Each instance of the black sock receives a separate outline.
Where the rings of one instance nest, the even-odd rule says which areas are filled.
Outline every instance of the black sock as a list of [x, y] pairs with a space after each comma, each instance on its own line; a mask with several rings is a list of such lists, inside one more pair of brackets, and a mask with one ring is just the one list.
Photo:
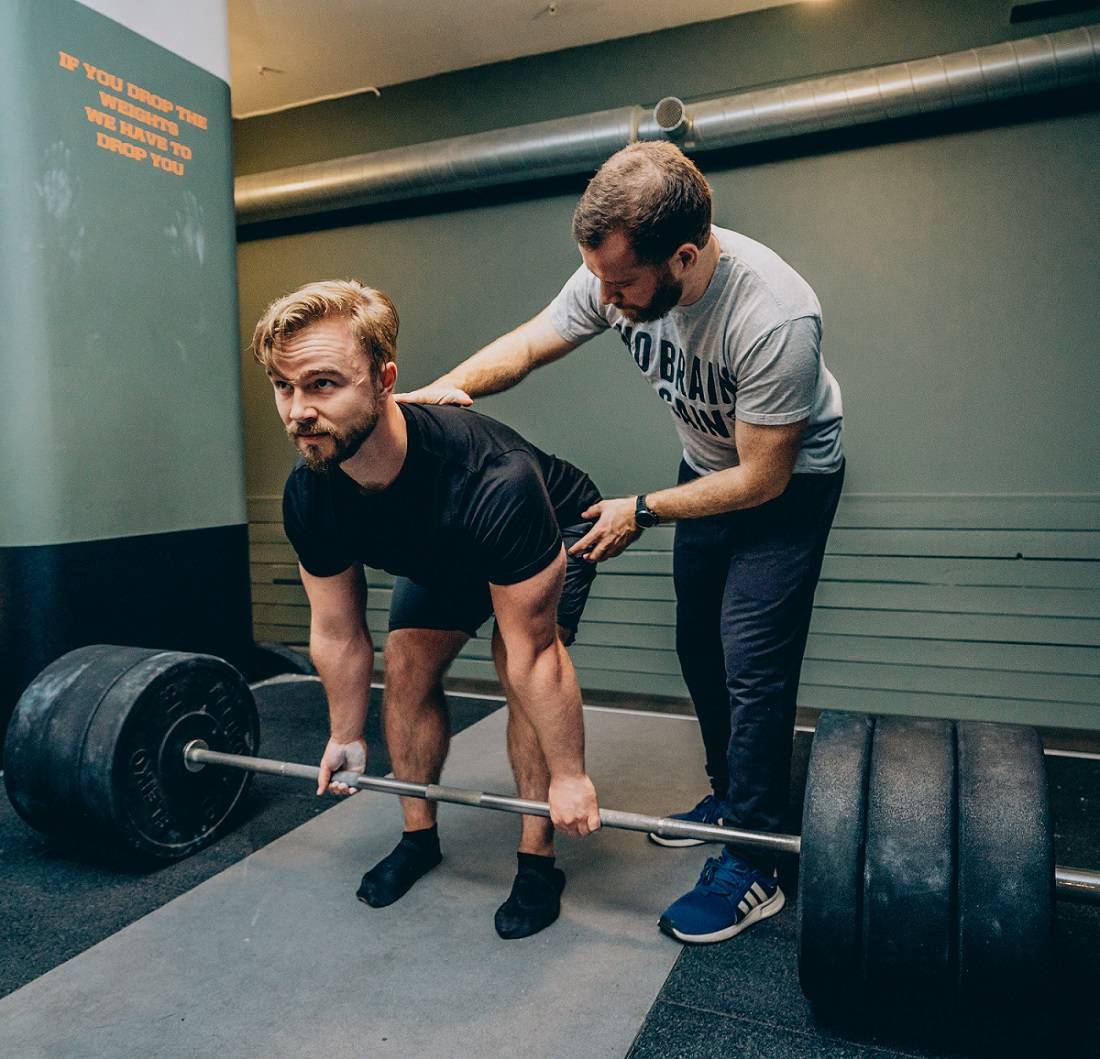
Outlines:
[[438, 854], [440, 849], [437, 824], [430, 828], [411, 831], [403, 831], [402, 843], [414, 846], [418, 852], [429, 854]]
[[552, 876], [555, 862], [555, 855], [548, 856], [531, 854], [523, 852], [517, 852], [518, 867], [519, 871], [527, 868], [546, 876]]

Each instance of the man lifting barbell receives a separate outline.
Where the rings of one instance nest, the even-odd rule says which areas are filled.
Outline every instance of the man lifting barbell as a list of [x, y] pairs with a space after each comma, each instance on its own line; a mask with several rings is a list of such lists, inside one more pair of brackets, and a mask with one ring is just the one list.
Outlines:
[[[279, 413], [302, 458], [289, 476], [284, 495], [284, 528], [299, 557], [301, 576], [311, 607], [310, 652], [329, 699], [331, 735], [321, 760], [317, 792], [355, 793], [347, 784], [331, 778], [337, 770], [363, 773], [368, 750], [363, 738], [375, 653], [365, 620], [366, 590], [363, 563], [396, 574], [385, 651], [384, 732], [397, 779], [436, 784], [447, 753], [449, 736], [442, 677], [464, 644], [493, 613], [492, 654], [509, 705], [508, 748], [520, 797], [549, 801], [551, 820], [524, 816], [513, 891], [494, 919], [501, 938], [529, 937], [557, 919], [565, 874], [554, 866], [553, 829], [584, 836], [600, 826], [595, 788], [585, 771], [580, 691], [565, 645], [572, 641], [596, 569], [592, 564], [566, 555], [565, 548], [588, 532], [580, 513], [599, 500], [599, 492], [584, 472], [539, 450], [501, 423], [462, 409], [398, 405], [393, 399], [398, 313], [387, 295], [353, 281], [311, 283], [271, 304], [255, 328], [253, 351], [272, 381]], [[434, 803], [403, 799], [405, 832], [394, 851], [365, 874], [357, 896], [375, 908], [392, 904], [441, 859]]]

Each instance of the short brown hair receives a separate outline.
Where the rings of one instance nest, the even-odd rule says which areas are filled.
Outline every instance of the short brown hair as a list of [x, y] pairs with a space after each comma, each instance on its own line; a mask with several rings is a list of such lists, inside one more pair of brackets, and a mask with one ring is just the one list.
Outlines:
[[586, 249], [597, 249], [609, 235], [618, 230], [624, 233], [639, 262], [650, 265], [660, 264], [671, 257], [678, 247], [689, 241], [702, 249], [709, 240], [712, 210], [711, 189], [698, 168], [673, 144], [667, 141], [646, 141], [632, 144], [612, 155], [601, 167], [589, 183], [574, 212], [572, 226], [573, 240]]
[[399, 318], [395, 305], [385, 293], [354, 280], [328, 280], [307, 284], [271, 303], [255, 327], [251, 349], [256, 359], [267, 368], [271, 367], [272, 356], [286, 340], [312, 323], [331, 318], [344, 318], [362, 351], [376, 372], [380, 372], [385, 363], [396, 359]]

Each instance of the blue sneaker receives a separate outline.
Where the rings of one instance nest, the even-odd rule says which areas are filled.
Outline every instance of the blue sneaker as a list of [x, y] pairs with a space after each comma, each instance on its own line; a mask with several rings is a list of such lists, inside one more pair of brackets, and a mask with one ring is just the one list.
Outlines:
[[[720, 825], [725, 807], [714, 794], [708, 794], [692, 810], [670, 815], [670, 819], [710, 825]], [[663, 837], [650, 831], [647, 836], [650, 841], [661, 846], [670, 847], [686, 847], [704, 844], [702, 840], [694, 838], [677, 838]]]
[[695, 888], [669, 906], [659, 920], [660, 929], [673, 938], [690, 943], [712, 943], [730, 939], [757, 921], [773, 916], [784, 907], [785, 897], [776, 880], [760, 870], [752, 868], [724, 849], [721, 857], [708, 859]]

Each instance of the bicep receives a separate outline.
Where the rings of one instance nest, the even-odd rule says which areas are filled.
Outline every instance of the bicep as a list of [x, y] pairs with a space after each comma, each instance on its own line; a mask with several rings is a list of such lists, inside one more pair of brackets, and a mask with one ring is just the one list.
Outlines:
[[546, 306], [541, 312], [521, 326], [520, 331], [525, 342], [531, 368], [538, 367], [554, 362], [576, 348], [575, 344], [563, 338], [551, 320], [550, 306]]
[[321, 577], [311, 574], [299, 563], [300, 576], [311, 607], [311, 634], [329, 638], [343, 638], [360, 633], [365, 629], [365, 611], [367, 596], [367, 587], [361, 564], [354, 563], [342, 572], [328, 577]]
[[763, 425], [737, 420], [735, 424], [735, 439], [739, 462], [742, 467], [777, 485], [779, 493], [786, 487], [794, 468], [808, 420], [804, 419], [794, 423], [777, 425]]

